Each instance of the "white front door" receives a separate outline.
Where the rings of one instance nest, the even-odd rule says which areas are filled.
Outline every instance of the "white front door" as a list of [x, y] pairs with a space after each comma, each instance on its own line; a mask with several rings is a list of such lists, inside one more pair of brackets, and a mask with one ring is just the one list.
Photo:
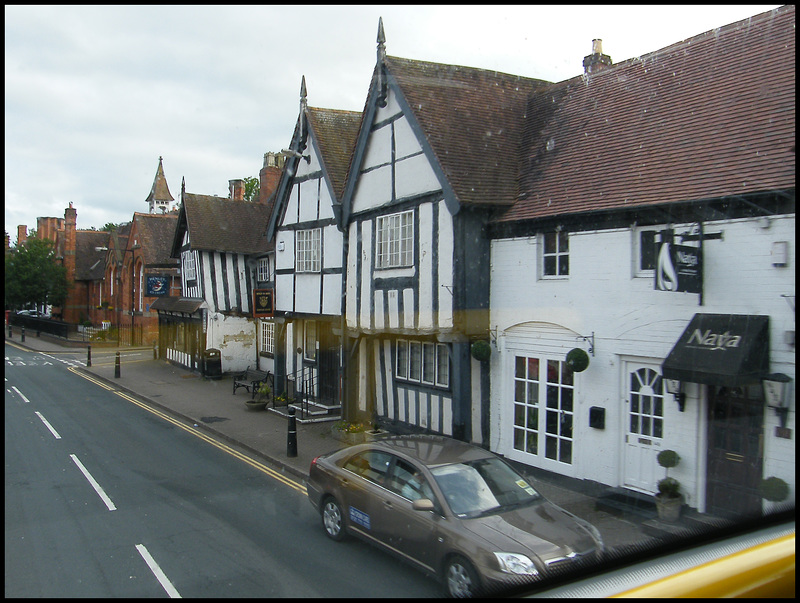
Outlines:
[[662, 440], [664, 433], [664, 419], [663, 386], [659, 366], [636, 363], [627, 363], [625, 393], [625, 414], [624, 471], [623, 482], [625, 487], [649, 493], [655, 493], [655, 483], [664, 476], [664, 469], [658, 465], [656, 456], [662, 449]]

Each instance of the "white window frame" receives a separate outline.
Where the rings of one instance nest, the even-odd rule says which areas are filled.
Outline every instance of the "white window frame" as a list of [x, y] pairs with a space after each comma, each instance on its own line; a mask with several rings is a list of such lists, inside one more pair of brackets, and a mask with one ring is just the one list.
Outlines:
[[[541, 265], [542, 277], [551, 279], [558, 278], [567, 278], [569, 275], [569, 239], [568, 232], [563, 230], [556, 230], [541, 234], [541, 241], [542, 261]], [[555, 250], [548, 250], [548, 237], [555, 236]], [[554, 260], [554, 272], [549, 272], [547, 266], [548, 260]], [[562, 273], [562, 262], [566, 260], [566, 271]]]
[[376, 230], [376, 269], [384, 269], [413, 266], [414, 262], [414, 214], [413, 210], [377, 217]]
[[[563, 360], [557, 360], [541, 356], [531, 356], [524, 354], [516, 354], [514, 360], [512, 393], [514, 408], [511, 427], [514, 431], [512, 442], [513, 450], [565, 465], [574, 466], [576, 461], [576, 427], [575, 423], [576, 391], [574, 375]], [[549, 421], [556, 421], [557, 427], [556, 431], [548, 430]], [[531, 372], [532, 362], [536, 365], [536, 370]]]
[[317, 325], [316, 321], [310, 320], [304, 322], [303, 336], [303, 356], [306, 361], [316, 361], [317, 353], [316, 355], [318, 341], [317, 334]]
[[258, 258], [257, 273], [257, 282], [267, 282], [270, 280], [269, 261], [269, 257]]
[[[657, 261], [657, 252], [656, 248], [658, 236], [661, 230], [654, 227], [649, 227], [645, 228], [635, 228], [633, 243], [634, 275], [640, 277], [653, 278], [655, 273], [655, 268]], [[644, 247], [642, 238], [645, 233], [652, 233], [653, 241], [652, 260], [653, 266], [650, 268], [643, 266], [644, 252]]]
[[296, 254], [295, 269], [297, 273], [319, 273], [321, 270], [321, 228], [317, 228], [306, 230], [298, 230], [295, 237], [296, 245]]
[[447, 345], [428, 341], [397, 339], [396, 344], [396, 355], [395, 378], [403, 381], [441, 388], [449, 388], [449, 349]]
[[195, 256], [193, 250], [189, 250], [184, 252], [184, 259], [183, 266], [184, 274], [186, 281], [193, 281], [197, 280], [196, 265]]
[[260, 320], [261, 328], [261, 352], [268, 353], [266, 354], [274, 355], [275, 349], [275, 340], [274, 336], [275, 330], [274, 331], [275, 323], [270, 320]]

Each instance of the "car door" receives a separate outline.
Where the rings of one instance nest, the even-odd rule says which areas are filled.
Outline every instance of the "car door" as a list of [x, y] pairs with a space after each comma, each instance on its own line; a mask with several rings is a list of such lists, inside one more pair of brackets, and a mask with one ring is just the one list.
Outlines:
[[353, 531], [369, 540], [382, 540], [377, 532], [376, 513], [380, 511], [380, 501], [385, 491], [383, 487], [390, 464], [393, 460], [392, 455], [384, 452], [372, 450], [366, 450], [353, 456], [344, 463], [342, 473], [338, 483], [342, 496], [343, 510], [347, 517], [349, 528]]
[[[396, 552], [408, 559], [417, 563], [430, 572], [435, 572], [441, 541], [439, 537], [439, 526], [441, 519], [441, 509], [434, 493], [421, 469], [396, 456], [389, 470], [377, 514], [378, 519], [376, 529], [382, 540]], [[439, 511], [422, 511], [413, 509], [413, 501], [423, 498], [430, 499]]]

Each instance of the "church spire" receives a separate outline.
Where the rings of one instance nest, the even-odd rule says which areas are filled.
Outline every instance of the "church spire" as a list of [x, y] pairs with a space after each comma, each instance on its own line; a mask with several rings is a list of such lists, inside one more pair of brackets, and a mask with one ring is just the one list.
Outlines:
[[162, 162], [163, 158], [159, 156], [159, 162], [157, 170], [151, 190], [146, 200], [149, 205], [149, 213], [156, 213], [156, 207], [163, 213], [166, 213], [169, 209], [169, 205], [174, 199], [170, 193], [164, 173]]

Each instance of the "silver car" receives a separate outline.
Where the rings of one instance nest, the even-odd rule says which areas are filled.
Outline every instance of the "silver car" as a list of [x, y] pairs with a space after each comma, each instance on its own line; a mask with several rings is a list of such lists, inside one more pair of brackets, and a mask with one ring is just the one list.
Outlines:
[[496, 589], [524, 584], [583, 561], [597, 561], [604, 552], [600, 534], [592, 525], [544, 499], [526, 479], [500, 457], [479, 447], [441, 436], [415, 435], [389, 437], [320, 456], [312, 461], [307, 487], [309, 500], [320, 513], [327, 536], [339, 541], [349, 533], [399, 556], [442, 581], [447, 595], [457, 597], [484, 595]]

